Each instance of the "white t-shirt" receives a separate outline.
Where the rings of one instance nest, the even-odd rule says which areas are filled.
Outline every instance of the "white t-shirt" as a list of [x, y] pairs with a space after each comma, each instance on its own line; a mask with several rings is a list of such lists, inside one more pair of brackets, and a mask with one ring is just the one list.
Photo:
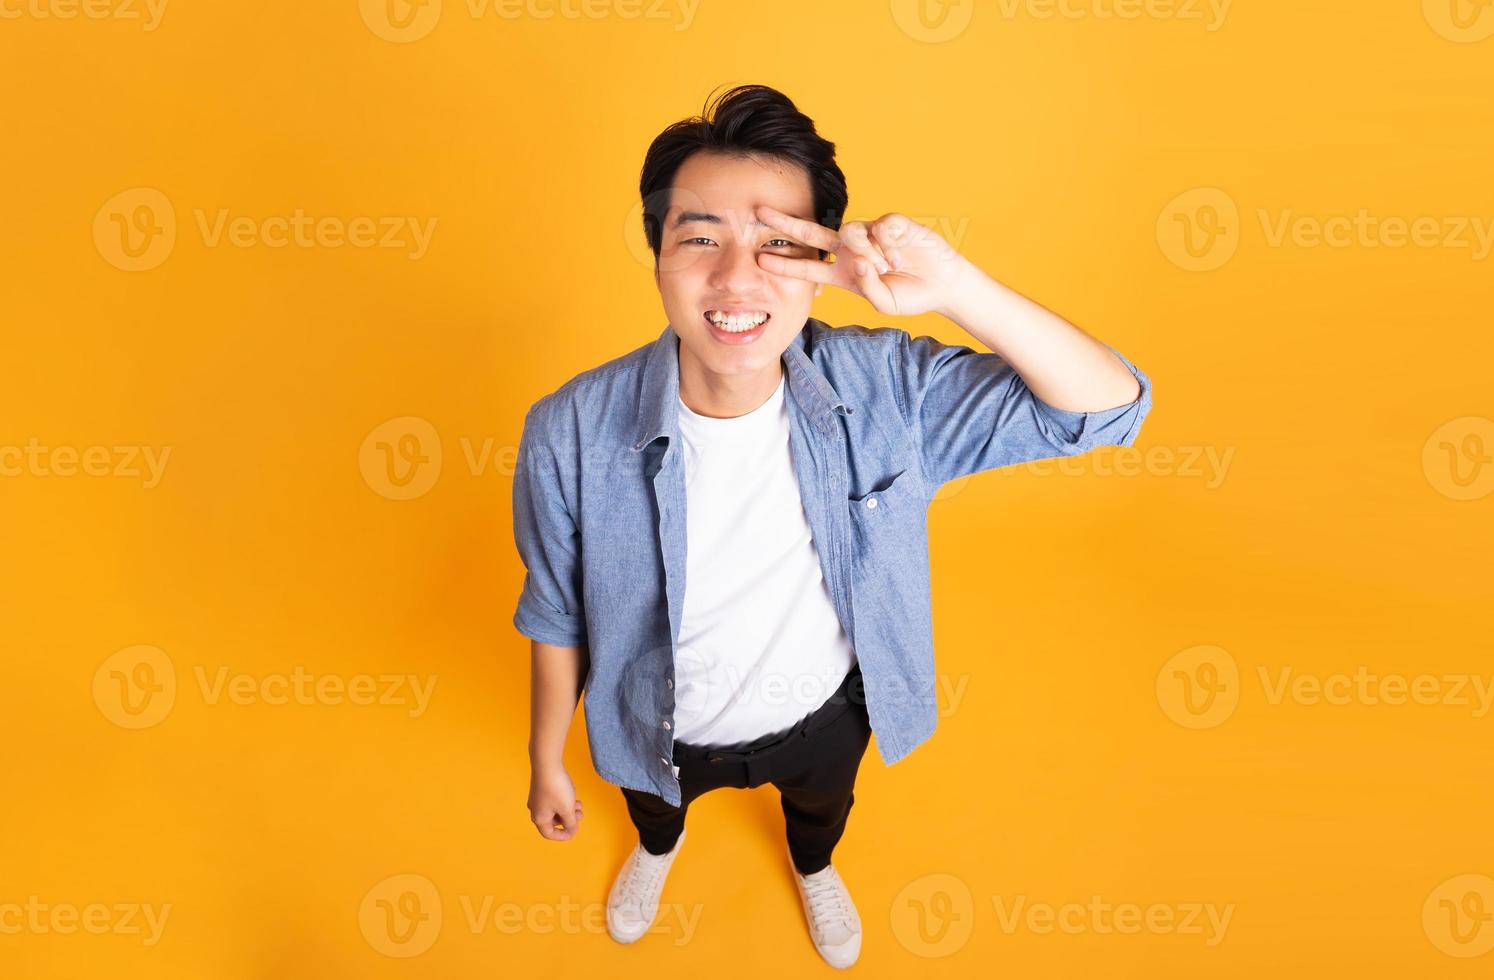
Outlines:
[[786, 729], [823, 704], [854, 666], [857, 658], [833, 608], [804, 510], [790, 451], [790, 429], [784, 377], [762, 406], [740, 417], [721, 419], [699, 415], [678, 402], [686, 481], [687, 538], [686, 585], [675, 669], [674, 738], [693, 745], [728, 746]]

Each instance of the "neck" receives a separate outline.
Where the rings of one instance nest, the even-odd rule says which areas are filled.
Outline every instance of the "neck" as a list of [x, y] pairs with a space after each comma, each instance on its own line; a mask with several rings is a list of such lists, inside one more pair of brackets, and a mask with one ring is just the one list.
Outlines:
[[732, 418], [744, 415], [763, 405], [773, 393], [784, 375], [781, 359], [759, 372], [748, 374], [721, 375], [710, 372], [690, 358], [682, 357], [680, 361], [680, 398], [690, 410], [700, 415], [715, 418]]

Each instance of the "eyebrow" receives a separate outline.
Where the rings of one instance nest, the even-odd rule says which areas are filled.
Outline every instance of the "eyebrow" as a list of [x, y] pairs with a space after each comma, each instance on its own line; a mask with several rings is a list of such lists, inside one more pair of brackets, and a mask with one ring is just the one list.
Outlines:
[[[682, 211], [673, 223], [672, 228], [688, 223], [698, 223], [721, 224], [724, 220], [717, 215], [703, 212]], [[756, 218], [750, 224], [754, 227], [771, 227]]]

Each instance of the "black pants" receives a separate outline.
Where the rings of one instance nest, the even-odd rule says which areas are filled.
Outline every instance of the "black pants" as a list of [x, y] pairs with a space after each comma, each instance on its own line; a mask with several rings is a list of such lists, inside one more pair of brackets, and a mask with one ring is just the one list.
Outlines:
[[789, 850], [798, 872], [809, 875], [829, 865], [832, 851], [841, 838], [854, 800], [853, 785], [871, 734], [860, 667], [856, 664], [833, 695], [821, 706], [790, 729], [730, 748], [694, 746], [676, 740], [673, 754], [681, 786], [681, 806], [672, 806], [654, 794], [623, 788], [630, 816], [639, 832], [641, 845], [652, 854], [663, 854], [672, 849], [683, 829], [689, 804], [704, 793], [721, 787], [752, 788], [771, 782], [780, 792]]

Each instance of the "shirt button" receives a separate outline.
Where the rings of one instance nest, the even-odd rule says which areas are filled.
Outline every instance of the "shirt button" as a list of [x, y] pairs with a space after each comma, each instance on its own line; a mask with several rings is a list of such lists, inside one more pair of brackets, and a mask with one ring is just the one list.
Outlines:
[[674, 682], [672, 678], [666, 680], [666, 686], [671, 690], [674, 686]]
[[664, 757], [660, 757], [660, 761], [667, 767], [671, 765], [670, 760]]
[[671, 730], [672, 726], [670, 722], [666, 720], [662, 723], [662, 727], [666, 730]]
[[869, 497], [866, 502], [866, 506], [869, 508], [875, 508], [877, 505], [877, 499], [874, 497]]

